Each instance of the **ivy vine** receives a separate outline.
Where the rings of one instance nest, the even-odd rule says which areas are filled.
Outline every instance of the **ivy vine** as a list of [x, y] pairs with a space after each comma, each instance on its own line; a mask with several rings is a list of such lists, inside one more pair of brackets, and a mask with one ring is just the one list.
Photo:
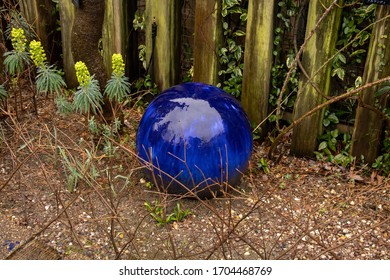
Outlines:
[[[269, 99], [269, 103], [272, 108], [276, 107], [278, 102], [283, 83], [295, 57], [294, 42], [297, 38], [293, 33], [294, 30], [292, 21], [297, 18], [299, 10], [296, 1], [288, 0], [282, 0], [277, 3], [275, 29], [274, 27], [273, 55], [274, 59], [271, 71], [271, 89]], [[281, 105], [282, 112], [287, 109], [292, 110], [296, 97], [299, 79], [299, 72], [295, 68], [288, 82], [288, 87], [282, 99], [284, 101]], [[272, 122], [279, 120], [282, 117], [274, 114], [268, 119]]]
[[218, 74], [222, 77], [222, 84], [219, 84], [224, 90], [239, 99], [241, 97], [244, 60], [245, 27], [247, 19], [247, 12], [248, 0], [223, 0], [221, 13], [223, 21], [224, 46], [220, 48], [218, 53], [221, 69]]

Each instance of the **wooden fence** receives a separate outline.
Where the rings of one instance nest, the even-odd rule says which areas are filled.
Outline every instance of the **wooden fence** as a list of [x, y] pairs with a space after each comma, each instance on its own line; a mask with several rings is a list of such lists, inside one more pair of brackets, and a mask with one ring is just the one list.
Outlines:
[[[138, 42], [130, 25], [137, 7], [137, 0], [81, 0], [82, 8], [76, 9], [71, 0], [60, 0], [60, 9], [64, 68], [67, 84], [72, 87], [76, 85], [73, 67], [75, 60], [84, 60], [103, 84], [111, 72], [111, 53], [120, 52], [127, 58], [127, 65], [138, 64], [137, 49]], [[306, 39], [299, 51], [293, 65], [300, 59], [306, 72], [300, 79], [297, 99], [294, 106], [293, 120], [296, 120], [327, 100], [330, 93], [331, 64], [339, 29], [343, 1], [337, 0], [309, 1], [306, 29]], [[259, 123], [266, 119], [269, 112], [268, 103], [270, 87], [270, 76], [273, 59], [272, 55], [275, 11], [276, 0], [249, 0], [245, 45], [243, 80], [241, 101], [252, 122]], [[181, 36], [180, 19], [182, 15], [181, 7], [184, 0], [145, 0], [145, 7], [147, 60], [153, 55], [151, 71], [160, 91], [180, 82], [180, 52]], [[223, 0], [196, 0], [195, 9], [193, 57], [193, 80], [216, 85], [219, 81], [218, 71], [220, 70], [218, 51], [223, 39], [221, 12]], [[359, 158], [362, 154], [367, 162], [373, 162], [377, 155], [384, 129], [384, 118], [372, 108], [376, 101], [386, 105], [386, 94], [380, 99], [375, 98], [375, 93], [381, 85], [370, 87], [366, 87], [358, 94], [360, 98], [354, 126], [351, 153]], [[377, 6], [376, 15], [377, 23], [374, 25], [363, 77], [363, 85], [371, 83], [390, 75], [390, 6]], [[294, 127], [291, 152], [299, 156], [311, 156], [318, 146], [318, 138], [322, 132], [323, 109], [315, 112]], [[22, 7], [25, 16], [35, 27], [41, 39], [46, 38], [43, 18], [47, 18], [39, 0], [27, 0]], [[157, 32], [155, 42], [151, 36], [153, 22], [157, 23]]]

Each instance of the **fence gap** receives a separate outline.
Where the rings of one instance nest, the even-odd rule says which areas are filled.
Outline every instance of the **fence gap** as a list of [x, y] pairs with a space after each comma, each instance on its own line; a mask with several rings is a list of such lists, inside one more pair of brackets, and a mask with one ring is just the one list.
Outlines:
[[[294, 120], [303, 115], [310, 110], [323, 103], [330, 90], [331, 70], [331, 63], [324, 66], [324, 63], [333, 55], [337, 38], [341, 17], [341, 9], [338, 5], [342, 5], [342, 1], [339, 1], [317, 27], [317, 23], [328, 7], [332, 4], [333, 0], [325, 0], [323, 1], [310, 1], [307, 20], [306, 33], [306, 38], [314, 28], [315, 30], [314, 36], [308, 42], [302, 57], [302, 65], [307, 74], [311, 79], [310, 84], [307, 77], [302, 73], [300, 79], [297, 99], [294, 105]], [[324, 110], [320, 110], [294, 127], [292, 139], [291, 152], [297, 156], [312, 156], [317, 147], [317, 140], [322, 132], [322, 122]]]

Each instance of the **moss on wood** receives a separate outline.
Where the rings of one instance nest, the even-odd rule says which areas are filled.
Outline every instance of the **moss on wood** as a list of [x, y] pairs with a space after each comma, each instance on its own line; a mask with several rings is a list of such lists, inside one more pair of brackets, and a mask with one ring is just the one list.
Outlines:
[[[323, 1], [310, 1], [308, 15], [306, 31], [306, 38], [312, 30], [316, 28], [315, 33], [308, 42], [302, 58], [302, 64], [308, 75], [316, 86], [321, 92], [320, 94], [313, 86], [308, 83], [308, 79], [302, 74], [300, 79], [298, 95], [294, 107], [294, 119], [297, 119], [307, 112], [325, 101], [325, 96], [329, 96], [331, 73], [331, 65], [330, 63], [318, 71], [323, 65], [334, 53], [341, 17], [341, 1], [336, 5], [333, 8], [316, 29], [317, 23], [328, 7], [332, 4], [333, 0], [325, 0]], [[291, 150], [292, 153], [298, 156], [312, 156], [317, 147], [317, 139], [322, 133], [322, 129], [323, 109], [304, 120], [294, 128]]]
[[62, 41], [63, 68], [65, 75], [65, 80], [69, 88], [73, 88], [77, 86], [77, 80], [74, 67], [75, 62], [74, 61], [71, 49], [71, 39], [72, 29], [74, 22], [75, 12], [75, 8], [73, 4], [72, 5], [72, 0], [60, 0], [59, 4], [60, 10], [61, 37]]
[[105, 0], [105, 6], [103, 28], [102, 34], [103, 54], [103, 58], [105, 69], [106, 76], [109, 77], [112, 71], [111, 66], [112, 54], [116, 53], [120, 53], [124, 57], [126, 57], [126, 40], [128, 31], [127, 24], [127, 1], [121, 0]]
[[[265, 1], [249, 1], [245, 47], [242, 96], [241, 98], [243, 107], [246, 111], [251, 122], [257, 125], [266, 118], [268, 113], [268, 102], [270, 86], [270, 79], [272, 63], [273, 35], [273, 29], [274, 7], [275, 1]], [[263, 132], [265, 132], [263, 124]]]
[[216, 85], [219, 81], [218, 70], [219, 72], [218, 51], [222, 44], [223, 37], [221, 20], [221, 0], [212, 0], [208, 1], [196, 1], [195, 20], [194, 49], [194, 73], [193, 80], [199, 82]]
[[[378, 98], [374, 94], [384, 85], [378, 85], [362, 91], [356, 115], [355, 124], [352, 141], [351, 153], [359, 159], [363, 155], [365, 162], [371, 163], [374, 162], [380, 150], [380, 142], [384, 126], [384, 122], [381, 116], [376, 112], [364, 106], [364, 104], [375, 107], [375, 103], [379, 103], [383, 109], [389, 101], [388, 96], [383, 95]], [[371, 37], [363, 78], [363, 83], [366, 84], [373, 82], [385, 77], [390, 76], [390, 18], [379, 22], [374, 26]], [[390, 15], [390, 6], [377, 6], [376, 19], [378, 20]]]
[[181, 24], [180, 24], [182, 1], [172, 0], [147, 0], [146, 3], [145, 17], [146, 29], [146, 42], [147, 52], [146, 56], [149, 63], [153, 48], [152, 35], [152, 26], [154, 19], [157, 25], [157, 33], [153, 55], [153, 63], [150, 70], [152, 78], [157, 84], [160, 91], [164, 90], [178, 83], [179, 82], [180, 66], [180, 40]]

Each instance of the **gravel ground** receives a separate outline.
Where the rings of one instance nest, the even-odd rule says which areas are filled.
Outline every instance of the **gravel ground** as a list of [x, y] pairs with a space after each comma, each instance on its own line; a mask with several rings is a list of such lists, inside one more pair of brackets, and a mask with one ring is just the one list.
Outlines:
[[[334, 259], [390, 259], [390, 197], [390, 180], [372, 172], [357, 168], [345, 169], [326, 163], [284, 155], [278, 164], [269, 162], [270, 171], [267, 175], [257, 167], [258, 159], [265, 157], [268, 148], [264, 145], [256, 145], [249, 170], [236, 190], [223, 197], [211, 200], [182, 199], [159, 193], [145, 179], [139, 164], [133, 155], [135, 130], [140, 115], [134, 111], [126, 112], [127, 125], [120, 145], [114, 157], [105, 157], [100, 149], [93, 149], [93, 139], [83, 127], [84, 120], [76, 115], [64, 118], [56, 115], [50, 104], [39, 111], [40, 118], [27, 117], [17, 126], [8, 119], [1, 120], [1, 133], [7, 141], [0, 142], [0, 231], [0, 259], [21, 248], [34, 237], [59, 252], [61, 259]], [[177, 203], [192, 213], [181, 221], [159, 225], [143, 204], [158, 201], [167, 214], [172, 213]], [[66, 151], [72, 164], [89, 162], [74, 192], [67, 191], [67, 169], [58, 147]], [[92, 163], [100, 176], [90, 175]], [[87, 150], [93, 151], [92, 156], [88, 155]]]

